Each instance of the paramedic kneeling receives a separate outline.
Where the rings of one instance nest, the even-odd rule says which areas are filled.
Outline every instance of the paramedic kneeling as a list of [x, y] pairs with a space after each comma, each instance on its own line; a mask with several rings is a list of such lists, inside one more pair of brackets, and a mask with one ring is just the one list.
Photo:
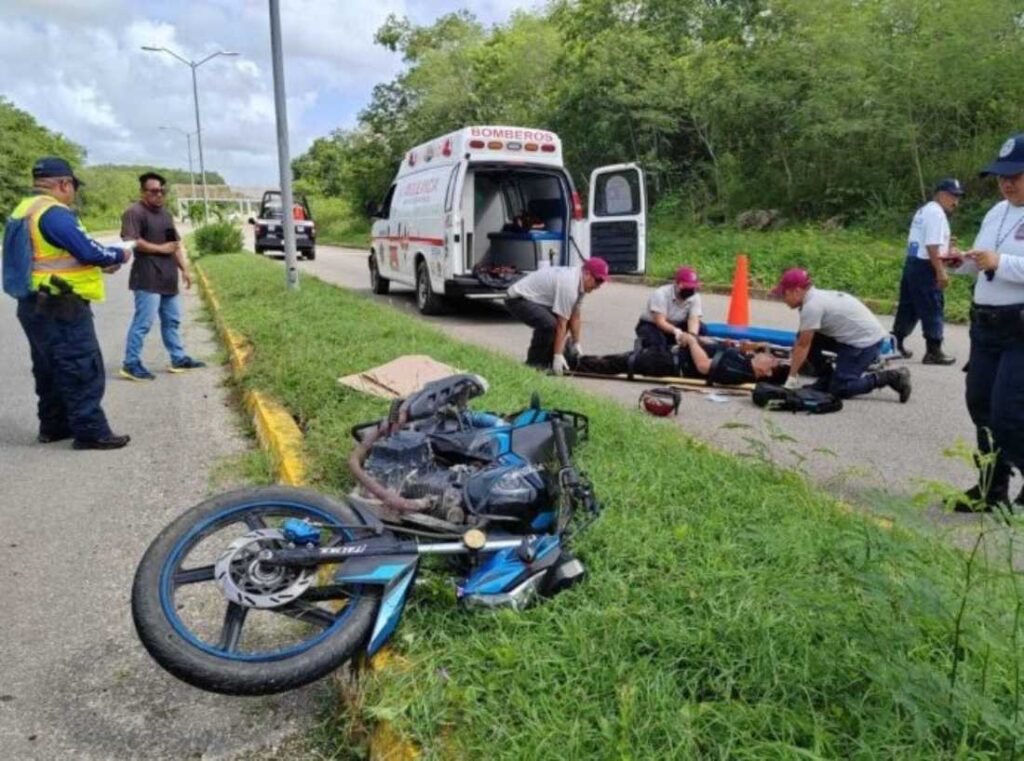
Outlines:
[[[1009, 501], [1007, 496], [1012, 466], [1024, 471], [1024, 134], [1018, 134], [1004, 142], [995, 161], [983, 170], [982, 176], [995, 175], [1003, 199], [988, 211], [961, 272], [983, 272], [975, 284], [970, 315], [970, 350], [966, 381], [966, 405], [977, 432], [978, 449], [982, 454], [995, 453], [997, 458], [988, 475], [981, 473], [978, 485], [967, 491], [955, 506], [957, 511], [992, 510], [995, 505]], [[1015, 501], [1016, 506], [1024, 505], [1023, 489]]]
[[675, 274], [674, 282], [659, 287], [652, 292], [635, 328], [635, 332], [642, 348], [666, 348], [681, 343], [684, 333], [696, 335], [703, 333], [701, 319], [703, 313], [699, 290], [700, 282], [696, 271], [689, 267], [680, 267]]
[[[911, 391], [910, 374], [908, 368], [867, 372], [868, 368], [878, 360], [886, 332], [877, 319], [864, 304], [850, 294], [815, 288], [808, 273], [804, 269], [794, 268], [784, 272], [772, 295], [782, 298], [789, 307], [800, 311], [799, 331], [793, 351], [786, 388], [800, 387], [798, 374], [807, 363], [819, 370], [819, 380], [813, 386], [843, 399], [864, 394], [878, 388], [888, 387], [898, 392], [901, 404], [909, 399]], [[821, 355], [824, 350], [836, 354], [834, 369], [827, 368]]]
[[532, 339], [528, 350], [526, 364], [539, 369], [550, 369], [559, 376], [569, 369], [565, 356], [567, 338], [571, 338], [574, 353], [581, 353], [580, 340], [582, 323], [580, 309], [584, 295], [592, 292], [608, 279], [608, 264], [602, 258], [592, 257], [579, 266], [556, 266], [544, 268], [530, 273], [512, 285], [507, 292], [506, 307], [510, 313], [533, 329]]

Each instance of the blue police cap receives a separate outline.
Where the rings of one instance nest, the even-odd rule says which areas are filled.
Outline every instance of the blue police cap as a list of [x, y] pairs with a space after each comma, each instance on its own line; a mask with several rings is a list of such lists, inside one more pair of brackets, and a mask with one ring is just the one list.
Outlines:
[[58, 157], [42, 157], [35, 162], [32, 169], [32, 175], [33, 179], [64, 177], [68, 177], [73, 180], [76, 188], [85, 184], [74, 175], [72, 168], [67, 161]]
[[946, 192], [958, 197], [963, 196], [965, 192], [959, 180], [955, 178], [945, 178], [939, 181], [935, 188], [935, 193], [942, 191]]
[[982, 170], [979, 175], [983, 177], [990, 175], [1011, 176], [1024, 172], [1024, 134], [1018, 134], [1007, 139], [1000, 149], [997, 159]]

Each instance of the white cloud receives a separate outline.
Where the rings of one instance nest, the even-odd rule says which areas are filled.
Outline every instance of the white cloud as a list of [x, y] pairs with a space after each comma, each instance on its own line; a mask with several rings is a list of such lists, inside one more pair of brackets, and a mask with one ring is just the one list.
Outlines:
[[[246, 185], [273, 184], [277, 175], [276, 141], [268, 14], [266, 0], [189, 0], [173, 3], [143, 0], [0, 0], [0, 67], [4, 72], [0, 94], [87, 149], [90, 163], [150, 163], [163, 166], [186, 166], [184, 137], [158, 128], [164, 125], [195, 131], [190, 68], [165, 53], [142, 52], [143, 45], [169, 48], [187, 59], [198, 60], [217, 50], [237, 51], [238, 57], [212, 59], [197, 70], [206, 167], [223, 173], [232, 182]], [[281, 4], [291, 153], [297, 156], [317, 137], [338, 126], [351, 126], [359, 110], [365, 105], [374, 84], [391, 79], [401, 68], [400, 58], [372, 42], [375, 32], [391, 12], [424, 23], [458, 6], [458, 0], [378, 0], [374, 4], [328, 0], [289, 0]], [[515, 8], [532, 4], [507, 0], [484, 0], [472, 10], [487, 22], [504, 19]]]

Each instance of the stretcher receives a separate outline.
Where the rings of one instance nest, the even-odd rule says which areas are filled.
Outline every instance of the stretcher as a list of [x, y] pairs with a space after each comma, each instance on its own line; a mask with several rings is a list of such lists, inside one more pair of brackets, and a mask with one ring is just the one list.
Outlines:
[[575, 377], [622, 381], [667, 386], [689, 391], [722, 393], [727, 395], [740, 396], [748, 395], [754, 391], [754, 384], [750, 383], [732, 386], [716, 386], [710, 385], [703, 379], [674, 376], [668, 376], [664, 377], [654, 376], [618, 374], [614, 375], [580, 372], [570, 372], [565, 374]]

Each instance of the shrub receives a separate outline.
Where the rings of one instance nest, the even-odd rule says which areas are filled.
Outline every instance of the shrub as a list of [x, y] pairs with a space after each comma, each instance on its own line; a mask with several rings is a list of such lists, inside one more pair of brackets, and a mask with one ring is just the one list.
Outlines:
[[200, 256], [215, 254], [233, 253], [241, 250], [243, 245], [243, 237], [239, 228], [229, 223], [212, 223], [199, 228], [194, 233], [195, 246]]

